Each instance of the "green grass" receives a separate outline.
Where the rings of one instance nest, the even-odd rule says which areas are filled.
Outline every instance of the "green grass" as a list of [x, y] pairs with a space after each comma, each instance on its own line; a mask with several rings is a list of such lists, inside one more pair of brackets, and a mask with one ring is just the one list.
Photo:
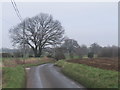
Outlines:
[[78, 59], [81, 58], [77, 55], [73, 55], [73, 58], [72, 58], [68, 55], [65, 55], [65, 59], [67, 60], [71, 59]]
[[85, 55], [82, 57], [83, 59], [88, 58], [88, 57], [89, 56]]
[[3, 67], [3, 88], [24, 88], [25, 86], [25, 71], [23, 67], [22, 66], [19, 66], [15, 67]]
[[0, 61], [2, 61], [2, 57], [0, 57]]
[[2, 61], [7, 60], [13, 60], [17, 59], [18, 60], [28, 59], [30, 58], [24, 57], [26, 58], [20, 57], [2, 57]]
[[118, 72], [116, 71], [105, 70], [89, 66], [81, 64], [69, 63], [62, 60], [59, 61], [55, 64], [61, 67], [62, 67], [62, 71], [64, 74], [78, 82], [88, 88], [118, 88]]

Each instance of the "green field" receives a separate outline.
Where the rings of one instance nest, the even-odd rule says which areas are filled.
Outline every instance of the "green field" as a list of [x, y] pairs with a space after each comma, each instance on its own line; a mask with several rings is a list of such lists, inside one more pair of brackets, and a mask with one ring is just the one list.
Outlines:
[[55, 65], [62, 67], [62, 72], [67, 76], [78, 82], [84, 86], [88, 88], [118, 88], [118, 72], [116, 71], [105, 70], [89, 66], [81, 64], [69, 63], [63, 60], [61, 60], [57, 62], [56, 63]]

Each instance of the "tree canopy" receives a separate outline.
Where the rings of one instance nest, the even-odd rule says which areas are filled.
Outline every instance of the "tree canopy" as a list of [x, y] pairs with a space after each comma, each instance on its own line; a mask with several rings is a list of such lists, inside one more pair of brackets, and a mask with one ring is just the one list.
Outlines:
[[10, 30], [11, 37], [12, 39], [13, 45], [21, 45], [26, 44], [30, 46], [28, 47], [31, 47], [34, 52], [35, 57], [40, 57], [42, 53], [42, 49], [49, 45], [60, 44], [63, 39], [64, 30], [61, 24], [58, 20], [54, 20], [52, 16], [52, 15], [41, 13], [40, 14], [34, 17], [25, 19], [25, 20], [16, 26], [11, 29]]

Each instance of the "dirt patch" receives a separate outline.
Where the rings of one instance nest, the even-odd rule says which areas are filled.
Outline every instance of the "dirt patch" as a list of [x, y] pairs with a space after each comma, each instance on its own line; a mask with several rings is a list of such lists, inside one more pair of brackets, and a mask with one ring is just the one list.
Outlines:
[[[89, 66], [97, 67], [98, 68], [110, 70], [114, 70], [118, 71], [118, 59], [116, 58], [97, 58], [95, 59], [80, 59], [68, 60], [68, 62], [77, 63], [81, 64], [85, 64]], [[119, 71], [120, 71], [120, 70], [119, 69]]]

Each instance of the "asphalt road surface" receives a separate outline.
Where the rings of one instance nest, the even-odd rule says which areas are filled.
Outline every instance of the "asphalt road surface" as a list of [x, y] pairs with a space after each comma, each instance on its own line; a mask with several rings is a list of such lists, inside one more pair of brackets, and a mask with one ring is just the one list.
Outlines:
[[44, 64], [39, 66], [28, 68], [27, 69], [27, 86], [25, 87], [30, 88], [84, 88], [83, 86], [77, 83], [65, 76], [61, 73], [60, 74], [60, 69], [52, 64]]

